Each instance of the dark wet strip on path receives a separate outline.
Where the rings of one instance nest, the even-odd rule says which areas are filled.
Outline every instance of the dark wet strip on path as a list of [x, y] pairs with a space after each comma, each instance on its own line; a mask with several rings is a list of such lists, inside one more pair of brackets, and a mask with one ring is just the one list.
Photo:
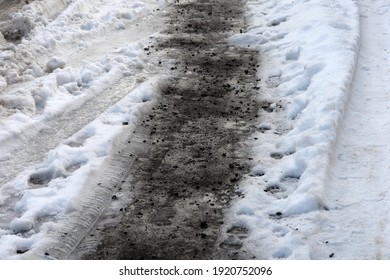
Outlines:
[[[131, 190], [134, 195], [133, 203], [121, 211], [123, 216], [119, 224], [111, 226], [96, 226], [92, 233], [103, 237], [97, 249], [81, 257], [85, 259], [193, 259], [236, 258], [241, 245], [235, 241], [231, 244], [227, 241], [220, 243], [218, 238], [223, 220], [223, 214], [234, 194], [234, 188], [244, 174], [248, 174], [250, 161], [244, 143], [253, 131], [258, 105], [255, 100], [256, 71], [259, 66], [257, 60], [258, 55], [256, 51], [230, 46], [226, 43], [228, 36], [245, 30], [245, 2], [226, 0], [200, 0], [196, 1], [178, 1], [169, 8], [170, 12], [166, 34], [152, 49], [164, 50], [177, 62], [171, 70], [173, 76], [161, 86], [161, 97], [153, 109], [144, 116], [135, 132], [138, 139], [143, 139], [138, 153], [129, 173], [118, 188]], [[163, 62], [156, 61], [156, 68]]]

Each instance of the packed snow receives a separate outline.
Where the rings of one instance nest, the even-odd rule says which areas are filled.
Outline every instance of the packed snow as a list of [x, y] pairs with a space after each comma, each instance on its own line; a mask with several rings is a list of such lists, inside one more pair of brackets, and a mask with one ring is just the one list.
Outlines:
[[[258, 132], [247, 143], [250, 147], [252, 170], [237, 186], [237, 197], [226, 211], [225, 231], [233, 225], [249, 230], [243, 248], [259, 259], [370, 259], [390, 258], [387, 209], [390, 205], [386, 187], [390, 167], [387, 157], [390, 148], [386, 136], [390, 128], [387, 110], [390, 106], [384, 74], [389, 72], [388, 49], [390, 22], [387, 16], [390, 6], [386, 0], [310, 0], [248, 0], [248, 31], [230, 36], [229, 44], [259, 50], [258, 92], [259, 114]], [[44, 127], [45, 123], [99, 96], [122, 79], [143, 74], [147, 81], [126, 92], [122, 99], [47, 153], [43, 160], [34, 163], [0, 186], [0, 259], [45, 258], [42, 249], [47, 243], [47, 236], [58, 229], [58, 221], [78, 208], [77, 198], [83, 191], [83, 184], [103, 165], [123, 127], [134, 124], [144, 105], [154, 99], [159, 77], [145, 71], [147, 64], [144, 51], [145, 39], [153, 36], [161, 23], [155, 11], [165, 5], [165, 1], [100, 0], [98, 5], [91, 0], [43, 0], [30, 3], [17, 12], [10, 21], [1, 23], [0, 30], [4, 35], [13, 26], [21, 25], [25, 36], [18, 42], [9, 42], [0, 35], [0, 161], [6, 162]]]

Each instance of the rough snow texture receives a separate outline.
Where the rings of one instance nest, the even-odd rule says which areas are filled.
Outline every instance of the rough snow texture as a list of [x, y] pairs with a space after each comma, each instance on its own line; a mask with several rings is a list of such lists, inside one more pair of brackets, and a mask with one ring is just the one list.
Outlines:
[[[130, 93], [123, 99], [54, 150], [50, 151], [45, 161], [40, 164], [22, 172], [17, 178], [3, 186], [0, 193], [0, 205], [13, 197], [20, 197], [12, 209], [18, 214], [7, 224], [0, 224], [2, 231], [0, 235], [0, 259], [13, 257], [17, 251], [28, 251], [22, 258], [33, 258], [38, 257], [34, 249], [42, 243], [47, 242], [44, 235], [50, 232], [46, 227], [55, 226], [55, 222], [48, 222], [41, 224], [41, 220], [50, 217], [56, 220], [77, 209], [77, 199], [82, 193], [84, 184], [89, 177], [96, 172], [110, 154], [114, 140], [121, 132], [124, 126], [134, 124], [143, 105], [152, 100], [158, 78], [142, 85]], [[1, 221], [6, 221], [6, 213]]]
[[[153, 16], [155, 9], [163, 5], [164, 1], [146, 0], [142, 2], [122, 0], [113, 1], [69, 0], [44, 0], [31, 2], [11, 17], [10, 21], [0, 23], [0, 109], [0, 160], [6, 162], [10, 158], [39, 133], [51, 119], [69, 114], [69, 121], [72, 122], [72, 112], [91, 100], [98, 99], [103, 95], [110, 96], [107, 92], [113, 88], [123, 80], [136, 80], [132, 76], [141, 75], [146, 67], [145, 53], [143, 43], [151, 37], [155, 24], [137, 24]], [[0, 259], [37, 258], [47, 258], [41, 248], [42, 242], [47, 241], [47, 236], [58, 228], [58, 220], [77, 209], [77, 199], [81, 194], [86, 195], [83, 191], [84, 184], [104, 163], [120, 134], [133, 126], [144, 105], [153, 99], [159, 77], [155, 75], [135, 89], [129, 86], [123, 94], [124, 98], [111, 107], [96, 110], [104, 112], [68, 139], [64, 139], [56, 148], [49, 150], [42, 162], [27, 162], [28, 167], [11, 180], [0, 186]], [[21, 38], [9, 36], [12, 32], [19, 31]], [[45, 143], [41, 143], [44, 151]], [[12, 30], [16, 26], [18, 30]]]
[[[350, 241], [347, 235], [332, 236], [333, 229], [343, 232], [336, 214], [325, 213], [342, 205], [332, 200], [340, 194], [334, 188], [334, 183], [325, 184], [333, 171], [337, 177], [344, 164], [338, 162], [339, 169], [334, 171], [329, 167], [343, 150], [332, 151], [335, 144], [341, 147], [343, 142], [336, 140], [347, 101], [357, 57], [360, 30], [358, 0], [248, 0], [249, 31], [231, 37], [229, 43], [259, 49], [261, 66], [258, 74], [259, 100], [263, 105], [259, 112], [262, 123], [258, 123], [258, 131], [249, 142], [254, 156], [252, 170], [236, 190], [238, 195], [227, 215], [226, 230], [232, 225], [249, 232], [242, 247], [261, 259], [304, 259], [338, 257], [337, 248], [350, 252], [339, 257], [350, 258], [355, 251], [344, 245]], [[137, 18], [153, 15], [151, 1], [100, 0], [98, 5], [93, 0], [41, 0], [27, 5], [7, 23], [0, 25], [0, 108], [0, 160], [6, 160], [17, 147], [13, 139], [28, 139], [41, 124], [101, 94], [121, 77], [132, 75], [144, 68], [143, 45], [139, 42], [147, 31], [130, 27]], [[74, 200], [81, 191], [83, 182], [102, 164], [123, 124], [134, 120], [141, 104], [150, 99], [154, 87], [147, 83], [48, 154], [46, 159], [21, 173], [12, 182], [0, 187], [0, 208], [8, 210], [0, 213], [0, 258], [43, 258], [42, 244], [50, 233], [59, 229], [56, 220], [78, 208]], [[8, 26], [17, 26], [22, 36], [18, 42], [6, 41], [3, 35], [11, 31]], [[386, 1], [375, 1], [376, 16], [385, 15], [389, 7]], [[342, 217], [353, 216], [355, 210], [364, 206], [356, 192], [350, 201], [359, 203]], [[370, 203], [365, 209], [367, 221], [376, 205]], [[373, 243], [379, 244], [386, 243], [386, 239], [379, 236]], [[387, 220], [383, 219], [382, 232], [388, 232]], [[387, 204], [383, 204], [379, 215], [384, 216]], [[375, 203], [377, 192], [373, 192], [370, 202]], [[386, 252], [378, 252], [376, 257], [387, 257]], [[363, 236], [359, 230], [349, 237]], [[134, 43], [125, 43], [134, 35]], [[348, 232], [354, 228], [350, 219]], [[376, 223], [372, 231], [379, 232]], [[11, 199], [15, 204], [7, 204]]]
[[[131, 69], [142, 68], [142, 62], [140, 54], [143, 48], [142, 44], [136, 43], [123, 46], [114, 53], [110, 52], [99, 57], [80, 56], [78, 61], [77, 56], [90, 49], [96, 41], [92, 39], [125, 29], [136, 17], [147, 16], [151, 12], [145, 3], [138, 1], [100, 1], [98, 7], [93, 1], [83, 0], [70, 1], [60, 0], [33, 1], [14, 15], [10, 25], [22, 18], [31, 30], [18, 44], [3, 41], [0, 46], [0, 91], [0, 140], [4, 141], [22, 132], [32, 126], [36, 121], [51, 118], [66, 108], [74, 107], [96, 94], [101, 93], [101, 89], [121, 78], [125, 75], [130, 75]], [[67, 65], [67, 61], [72, 61], [71, 65]], [[109, 42], [113, 39], [105, 37]]]
[[356, 62], [359, 39], [359, 9], [355, 0], [341, 1], [269, 0], [267, 1], [249, 1], [250, 26], [248, 32], [231, 37], [230, 43], [259, 49], [261, 53], [260, 60], [263, 67], [259, 72], [259, 99], [264, 105], [260, 113], [263, 123], [259, 124], [252, 146], [254, 156], [252, 173], [240, 185], [238, 192], [242, 198], [236, 199], [228, 216], [229, 224], [249, 228], [250, 234], [243, 247], [260, 259], [306, 259], [315, 258], [313, 246], [305, 239], [314, 233], [308, 229], [320, 223], [320, 210], [326, 208], [323, 201], [324, 185], [329, 157], [328, 153], [335, 141], [339, 122], [343, 114]]

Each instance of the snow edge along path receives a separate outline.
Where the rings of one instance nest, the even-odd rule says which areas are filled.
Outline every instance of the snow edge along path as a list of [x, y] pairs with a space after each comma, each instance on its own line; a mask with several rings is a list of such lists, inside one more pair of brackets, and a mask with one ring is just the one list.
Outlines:
[[[75, 115], [71, 113], [73, 109], [82, 110], [88, 102], [99, 98], [99, 113], [92, 119], [72, 132], [71, 137], [58, 138], [59, 143], [50, 148], [43, 141], [44, 159], [36, 159], [20, 172], [15, 170], [15, 176], [0, 185], [0, 259], [21, 259], [48, 258], [45, 254], [44, 247], [61, 229], [62, 221], [80, 208], [91, 190], [84, 186], [107, 162], [123, 131], [132, 127], [138, 116], [156, 93], [154, 84], [158, 84], [159, 74], [147, 72], [149, 60], [144, 57], [143, 43], [147, 40], [136, 35], [122, 36], [135, 30], [134, 25], [148, 37], [155, 32], [153, 28], [144, 28], [154, 14], [154, 8], [160, 8], [164, 1], [131, 1], [119, 0], [114, 3], [107, 0], [101, 1], [100, 10], [90, 4], [90, 0], [67, 1], [63, 0], [46, 0], [33, 2], [20, 11], [15, 17], [34, 17], [30, 20], [35, 23], [30, 33], [17, 44], [1, 41], [0, 46], [8, 50], [0, 53], [0, 140], [0, 159], [3, 164], [15, 155], [13, 151], [19, 149], [38, 133], [36, 128], [46, 127], [48, 121], [58, 119], [59, 115], [69, 115], [69, 121]], [[63, 12], [51, 14], [50, 5], [58, 2], [71, 4], [57, 7]], [[101, 42], [114, 37], [116, 34], [121, 38], [102, 46]], [[153, 75], [156, 76], [133, 90], [133, 86]], [[9, 75], [11, 68], [18, 72], [15, 80]], [[110, 89], [116, 97], [111, 99], [111, 94], [106, 94]], [[57, 69], [43, 70], [49, 66]], [[93, 24], [92, 28], [87, 28], [89, 23]], [[40, 9], [49, 13], [39, 13]], [[94, 188], [93, 192], [100, 192]], [[7, 171], [2, 169], [0, 173]]]
[[[78, 57], [79, 53], [86, 55], [93, 48], [98, 49], [103, 42], [96, 42], [96, 37], [107, 38], [107, 34], [116, 34], [120, 37], [124, 37], [122, 33], [145, 17], [152, 16], [150, 0], [144, 2], [136, 1], [128, 3], [124, 0], [118, 0], [114, 3], [107, 0], [103, 1], [99, 11], [87, 0], [68, 1], [62, 0], [47, 0], [30, 3], [13, 16], [15, 21], [26, 19], [24, 25], [31, 25], [31, 32], [17, 44], [5, 41], [0, 33], [0, 112], [0, 139], [2, 143], [0, 147], [0, 160], [4, 159], [30, 137], [34, 136], [34, 132], [42, 128], [41, 123], [53, 119], [63, 112], [78, 108], [87, 101], [99, 96], [107, 86], [114, 84], [122, 77], [129, 76], [142, 71], [144, 63], [142, 39], [134, 42], [117, 44], [111, 42], [115, 47], [96, 57]], [[51, 9], [52, 5], [56, 6], [55, 13]], [[109, 41], [113, 39], [108, 37]]]
[[245, 240], [242, 250], [247, 250], [259, 259], [309, 259], [316, 258], [315, 249], [323, 244], [311, 244], [307, 238], [321, 231], [322, 215], [320, 211], [327, 208], [324, 202], [325, 188], [331, 153], [348, 100], [359, 48], [360, 33], [358, 4], [356, 0], [344, 1], [281, 1], [269, 0], [260, 2], [248, 0], [250, 20], [248, 32], [231, 37], [231, 43], [259, 49], [262, 66], [258, 74], [259, 99], [263, 104], [260, 114], [262, 121], [252, 143], [253, 163], [252, 172], [240, 184], [237, 190], [239, 197], [234, 202], [227, 214], [226, 230], [232, 226], [249, 229], [249, 236]]
[[[155, 76], [137, 87], [116, 104], [110, 108], [70, 138], [49, 153], [44, 162], [21, 173], [12, 181], [1, 189], [1, 200], [10, 197], [20, 197], [14, 207], [15, 213], [1, 213], [2, 222], [0, 230], [0, 259], [35, 259], [50, 258], [44, 250], [57, 242], [59, 232], [63, 232], [63, 228], [67, 226], [69, 217], [78, 214], [79, 222], [83, 222], [82, 216], [88, 216], [99, 210], [99, 205], [104, 205], [104, 199], [109, 197], [102, 195], [112, 191], [103, 185], [92, 189], [86, 187], [88, 182], [99, 174], [105, 165], [109, 164], [112, 150], [114, 150], [122, 138], [132, 131], [140, 115], [151, 106], [156, 97], [161, 76]], [[32, 185], [28, 178], [38, 178], [49, 181], [41, 185]], [[84, 204], [95, 198], [99, 198], [95, 202], [100, 204], [95, 207], [91, 205], [84, 209]], [[4, 220], [10, 220], [9, 226], [4, 224]], [[83, 213], [77, 213], [83, 208]]]

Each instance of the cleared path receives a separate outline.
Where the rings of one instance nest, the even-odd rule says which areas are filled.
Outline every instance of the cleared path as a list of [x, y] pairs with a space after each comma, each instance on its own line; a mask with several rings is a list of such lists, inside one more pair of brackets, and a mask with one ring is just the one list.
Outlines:
[[[253, 129], [258, 107], [254, 99], [255, 74], [258, 66], [256, 52], [229, 46], [226, 42], [229, 35], [245, 29], [245, 1], [216, 0], [199, 1], [178, 1], [170, 6], [166, 32], [155, 45], [146, 48], [150, 53], [165, 52], [165, 60], [156, 61], [156, 68], [163, 67], [167, 62], [176, 61], [168, 70], [173, 77], [161, 83], [161, 98], [140, 123], [132, 136], [126, 140], [129, 146], [136, 147], [130, 156], [127, 173], [115, 185], [116, 192], [111, 199], [115, 201], [98, 217], [96, 224], [70, 254], [68, 258], [101, 259], [179, 259], [244, 258], [243, 252], [238, 256], [241, 245], [239, 238], [217, 243], [224, 212], [234, 194], [234, 187], [249, 167], [246, 149], [243, 144]], [[131, 203], [118, 209], [113, 206], [127, 193], [133, 196]], [[230, 233], [245, 237], [246, 228], [229, 228]]]

